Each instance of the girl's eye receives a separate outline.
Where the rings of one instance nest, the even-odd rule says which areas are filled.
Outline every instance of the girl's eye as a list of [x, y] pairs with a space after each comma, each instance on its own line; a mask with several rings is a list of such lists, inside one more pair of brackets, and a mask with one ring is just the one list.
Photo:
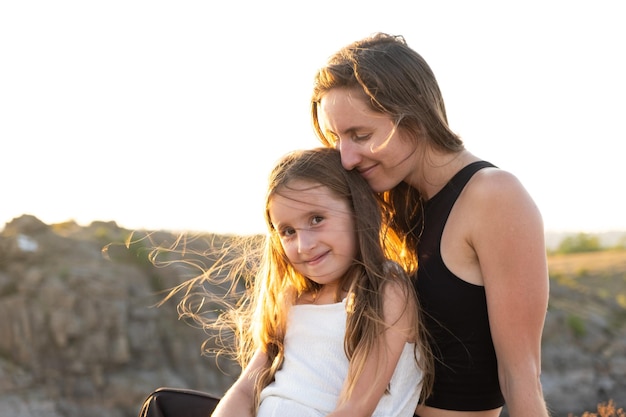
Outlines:
[[312, 219], [311, 223], [314, 225], [316, 225], [322, 222], [324, 218], [321, 216], [314, 216]]
[[291, 228], [284, 228], [279, 231], [279, 235], [282, 237], [290, 237], [295, 234], [295, 229]]

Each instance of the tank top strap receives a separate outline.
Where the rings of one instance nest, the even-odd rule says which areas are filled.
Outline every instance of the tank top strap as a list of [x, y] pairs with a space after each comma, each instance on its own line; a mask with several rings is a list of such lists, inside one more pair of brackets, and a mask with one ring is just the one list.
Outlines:
[[481, 169], [489, 167], [498, 168], [491, 163], [486, 161], [477, 161], [467, 165], [457, 172], [441, 190], [434, 196], [426, 202], [424, 206], [425, 212], [430, 212], [430, 218], [429, 223], [432, 229], [442, 229], [445, 224], [453, 206], [461, 192], [473, 175]]

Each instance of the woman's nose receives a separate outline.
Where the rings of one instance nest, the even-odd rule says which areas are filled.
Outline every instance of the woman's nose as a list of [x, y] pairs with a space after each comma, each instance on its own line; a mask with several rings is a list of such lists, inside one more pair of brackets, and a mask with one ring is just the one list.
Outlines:
[[342, 165], [346, 170], [351, 170], [357, 167], [360, 161], [360, 157], [357, 151], [355, 144], [348, 140], [340, 142], [338, 148], [340, 152]]

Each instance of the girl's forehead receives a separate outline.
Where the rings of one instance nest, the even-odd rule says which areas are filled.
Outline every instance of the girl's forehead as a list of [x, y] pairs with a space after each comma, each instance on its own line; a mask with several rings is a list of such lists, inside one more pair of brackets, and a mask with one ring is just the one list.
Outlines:
[[282, 216], [294, 211], [305, 212], [317, 211], [323, 209], [328, 209], [345, 211], [348, 204], [348, 200], [338, 195], [328, 187], [314, 181], [306, 180], [293, 180], [278, 188], [275, 191], [268, 200], [268, 208], [271, 214], [278, 216]]
[[330, 199], [338, 199], [337, 195], [328, 187], [312, 180], [299, 180], [291, 180], [276, 189], [269, 200], [269, 204], [274, 200], [290, 200], [304, 204], [318, 205]]

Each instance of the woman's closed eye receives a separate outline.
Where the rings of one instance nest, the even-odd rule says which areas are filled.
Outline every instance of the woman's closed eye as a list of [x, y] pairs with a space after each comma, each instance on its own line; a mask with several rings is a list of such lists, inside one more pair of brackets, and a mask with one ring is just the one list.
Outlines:
[[[325, 137], [329, 144], [334, 148], [338, 148], [341, 142], [341, 138], [336, 134], [332, 132], [326, 132]], [[354, 142], [361, 142], [368, 141], [371, 137], [371, 133], [363, 133], [359, 134], [355, 132], [352, 132], [349, 137], [350, 140]]]
[[371, 138], [371, 134], [357, 134], [355, 133], [351, 135], [351, 140], [354, 142], [361, 142], [369, 140]]

